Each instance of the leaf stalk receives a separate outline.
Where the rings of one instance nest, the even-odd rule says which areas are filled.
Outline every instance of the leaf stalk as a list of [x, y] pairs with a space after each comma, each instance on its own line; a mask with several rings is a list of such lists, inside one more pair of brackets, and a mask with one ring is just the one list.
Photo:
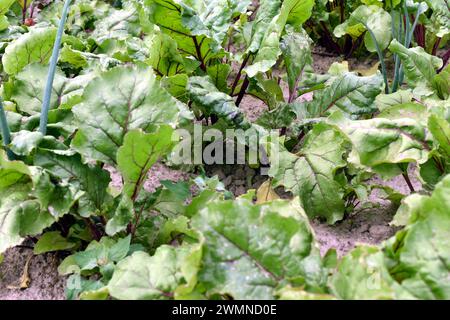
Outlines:
[[40, 124], [39, 129], [42, 134], [45, 135], [47, 130], [48, 117], [48, 113], [50, 108], [50, 103], [56, 69], [56, 66], [58, 61], [61, 43], [65, 24], [69, 10], [71, 0], [66, 0], [63, 9], [62, 14], [57, 33], [50, 62], [49, 70], [47, 80], [43, 101], [40, 119]]

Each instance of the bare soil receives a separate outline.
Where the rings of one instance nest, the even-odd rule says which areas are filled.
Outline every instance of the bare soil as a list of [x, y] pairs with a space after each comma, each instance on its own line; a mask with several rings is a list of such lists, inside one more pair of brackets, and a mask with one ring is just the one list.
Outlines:
[[[58, 275], [57, 268], [61, 261], [56, 254], [50, 253], [39, 255], [33, 255], [32, 249], [16, 247], [6, 251], [3, 263], [0, 264], [0, 300], [61, 300], [65, 299], [65, 295], [64, 291], [66, 279]], [[31, 257], [28, 266], [28, 271], [29, 283], [28, 288], [24, 289], [13, 288], [19, 286], [22, 278], [27, 261]]]

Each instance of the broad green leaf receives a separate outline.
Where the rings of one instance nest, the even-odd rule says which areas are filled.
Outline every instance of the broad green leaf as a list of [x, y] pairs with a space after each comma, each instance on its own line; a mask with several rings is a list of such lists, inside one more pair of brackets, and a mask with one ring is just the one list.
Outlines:
[[74, 254], [66, 258], [62, 263], [59, 269], [60, 273], [65, 275], [73, 273], [78, 273], [81, 271], [85, 271], [92, 270], [96, 268], [108, 268], [111, 264], [123, 260], [128, 254], [130, 247], [131, 236], [127, 236], [127, 237], [116, 240], [104, 236], [100, 241], [93, 241], [88, 245], [84, 251], [77, 252]]
[[22, 130], [12, 136], [11, 147], [10, 147], [13, 152], [18, 155], [29, 155], [38, 145], [44, 137], [41, 132], [33, 132]]
[[251, 36], [250, 43], [247, 50], [248, 52], [255, 53], [258, 51], [261, 46], [264, 37], [268, 29], [271, 22], [279, 13], [281, 6], [282, 1], [278, 0], [261, 0], [255, 18], [254, 22], [251, 23]]
[[[162, 0], [144, 0], [140, 15], [141, 23], [148, 24], [148, 23], [157, 25], [161, 30], [172, 38], [177, 42], [179, 51], [185, 56], [191, 56], [201, 63], [204, 68], [209, 60], [217, 55], [218, 44], [211, 38], [206, 35], [213, 32], [202, 26], [199, 16], [182, 1]], [[221, 11], [227, 9], [219, 6], [208, 12], [214, 15]], [[207, 5], [209, 1], [196, 4], [198, 5]], [[225, 22], [222, 20], [212, 22], [220, 24]]]
[[176, 248], [171, 246], [163, 245], [158, 248], [153, 256], [149, 256], [147, 253], [140, 251], [134, 253], [129, 257], [119, 262], [109, 283], [108, 288], [111, 296], [118, 299], [131, 300], [142, 300], [167, 299], [180, 298], [185, 294], [189, 294], [196, 281], [196, 277], [200, 262], [201, 252], [197, 246], [183, 246]]
[[434, 79], [433, 80], [433, 87], [436, 91], [436, 93], [440, 99], [444, 100], [449, 99], [450, 95], [450, 65], [447, 65], [439, 74], [435, 75]]
[[55, 220], [49, 212], [42, 210], [38, 200], [34, 200], [32, 196], [33, 188], [31, 181], [32, 169], [19, 161], [8, 161], [4, 151], [0, 149], [0, 235], [0, 254], [9, 248], [19, 244], [24, 240], [26, 236], [34, 236], [42, 232], [42, 230], [51, 225]]
[[[106, 54], [96, 54], [88, 52], [81, 51], [74, 49], [69, 45], [65, 45], [61, 50], [59, 60], [60, 62], [67, 63], [71, 65], [75, 68], [82, 68], [90, 70], [91, 69], [105, 71], [111, 68], [120, 64], [121, 62], [117, 59], [111, 57]], [[90, 76], [93, 74], [86, 73], [85, 78]]]
[[128, 38], [131, 36], [138, 36], [140, 31], [138, 10], [134, 6], [132, 2], [125, 2], [123, 8], [119, 10], [112, 8], [109, 9], [108, 16], [102, 19], [95, 24], [95, 29], [91, 36], [99, 45], [103, 45], [107, 41], [112, 39], [117, 40], [123, 40]]
[[285, 9], [288, 13], [287, 23], [295, 27], [301, 26], [305, 22], [310, 18], [312, 14], [312, 10], [315, 3], [315, 0], [289, 0], [282, 2]]
[[208, 76], [202, 77], [195, 76], [197, 77], [190, 77], [187, 89], [191, 99], [203, 112], [207, 116], [214, 114], [226, 120], [230, 124], [239, 127], [248, 128], [249, 124], [240, 109], [236, 106], [233, 98], [225, 93], [219, 91], [214, 85], [212, 81]]
[[83, 192], [78, 201], [78, 211], [81, 216], [86, 217], [94, 214], [103, 212], [110, 199], [110, 195], [108, 195], [107, 190], [110, 180], [109, 173], [98, 166], [91, 166], [83, 164], [79, 155], [71, 156], [60, 155], [47, 151], [41, 150], [36, 153], [34, 161], [35, 165], [45, 168], [52, 176], [58, 179], [63, 183], [69, 183], [77, 189]]
[[154, 133], [147, 133], [137, 130], [130, 131], [126, 134], [124, 140], [122, 147], [118, 151], [117, 158], [118, 168], [121, 173], [124, 180], [124, 192], [133, 199], [135, 199], [142, 187], [147, 175], [148, 170], [162, 157], [168, 154], [176, 142], [173, 136], [173, 130], [168, 126], [162, 126]]
[[359, 246], [343, 257], [330, 281], [331, 290], [338, 298], [348, 300], [356, 300], [360, 299], [369, 300], [404, 299], [412, 298], [390, 275], [386, 264], [384, 258], [383, 252], [377, 247], [363, 246]]
[[389, 94], [385, 94], [383, 93], [378, 95], [375, 100], [375, 103], [377, 107], [380, 111], [382, 111], [387, 108], [390, 107], [402, 104], [409, 103], [412, 101], [413, 95], [411, 91], [407, 90], [398, 90], [397, 92]]
[[450, 158], [450, 123], [446, 120], [436, 115], [431, 115], [428, 119], [428, 128], [436, 141], [447, 157]]
[[39, 202], [35, 200], [29, 200], [29, 194], [31, 191], [31, 185], [23, 184], [18, 184], [2, 192], [1, 191], [0, 210], [0, 233], [3, 235], [0, 238], [0, 253], [9, 248], [19, 244], [24, 240], [26, 236], [36, 236], [55, 221], [51, 215], [47, 212], [41, 211]]
[[0, 15], [2, 15], [6, 14], [11, 6], [16, 0], [0, 0]]
[[446, 0], [426, 0], [426, 2], [433, 12], [430, 18], [430, 22], [429, 28], [437, 37], [442, 38], [446, 37], [450, 32], [450, 14], [449, 5]]
[[129, 131], [125, 136], [123, 145], [118, 151], [117, 158], [118, 168], [122, 175], [124, 182], [123, 197], [112, 219], [108, 221], [106, 228], [107, 235], [113, 235], [120, 231], [125, 230], [133, 215], [134, 209], [134, 203], [138, 198], [141, 191], [149, 170], [160, 158], [168, 154], [176, 142], [173, 136], [173, 130], [168, 126], [161, 126], [157, 132], [147, 134], [139, 130]]
[[442, 65], [442, 60], [425, 52], [424, 48], [418, 47], [408, 49], [396, 40], [393, 40], [389, 47], [390, 51], [398, 55], [403, 65], [403, 69], [405, 73], [407, 83], [414, 89], [414, 93], [418, 95], [429, 95], [433, 94], [433, 81], [437, 71]]
[[164, 90], [156, 80], [151, 70], [146, 68], [124, 67], [116, 67], [90, 82], [83, 93], [83, 103], [76, 105], [72, 110], [79, 125], [79, 129], [72, 143], [72, 147], [82, 154], [85, 159], [100, 160], [110, 164], [115, 164], [117, 150], [123, 143], [124, 136], [129, 130], [141, 128], [145, 131], [149, 130], [160, 124], [174, 125], [178, 123], [180, 108], [180, 104]]
[[281, 49], [287, 72], [289, 89], [291, 94], [297, 89], [298, 82], [303, 72], [306, 65], [312, 65], [311, 47], [312, 41], [303, 29], [299, 32], [295, 32], [291, 29], [288, 29], [286, 34], [283, 37], [281, 43]]
[[417, 203], [411, 209], [415, 211], [411, 216], [408, 226], [389, 241], [385, 249], [389, 258], [390, 271], [393, 276], [410, 294], [419, 299], [450, 299], [450, 280], [448, 276], [450, 269], [450, 245], [448, 241], [448, 232], [450, 225], [450, 176], [446, 176], [437, 186], [432, 195], [421, 197], [421, 203]]
[[[263, 21], [264, 29], [260, 29], [258, 15], [256, 17], [254, 32], [254, 36], [257, 40], [261, 39], [255, 46], [255, 39], [253, 39], [248, 51], [253, 53], [256, 52], [256, 55], [252, 63], [244, 69], [249, 77], [253, 77], [259, 73], [264, 73], [271, 69], [276, 63], [281, 52], [280, 47], [280, 39], [287, 23], [297, 27], [307, 20], [311, 15], [311, 11], [314, 1], [310, 0], [288, 0], [282, 2], [281, 7], [278, 14], [274, 16], [266, 25]], [[262, 19], [270, 18], [274, 12], [278, 12], [277, 9], [279, 5], [279, 1], [267, 1], [266, 6], [262, 6], [257, 10], [268, 10], [268, 12], [261, 12]]]
[[155, 32], [146, 40], [150, 49], [149, 58], [145, 62], [151, 66], [158, 76], [172, 76], [185, 71], [185, 62], [186, 62], [178, 51], [177, 42], [168, 35], [161, 32]]
[[[15, 79], [12, 84], [11, 100], [16, 102], [18, 111], [31, 115], [40, 114], [48, 70], [48, 67], [35, 63], [24, 68], [21, 72], [17, 74]], [[53, 84], [53, 90], [50, 105], [50, 109], [63, 108], [69, 108], [81, 101], [81, 96], [85, 87], [93, 77], [90, 75], [83, 75], [70, 79], [66, 78], [60, 70], [57, 70]]]
[[33, 254], [40, 254], [48, 252], [64, 250], [73, 249], [77, 244], [69, 241], [61, 235], [59, 231], [50, 231], [52, 232], [47, 232], [42, 235], [37, 242], [34, 247]]
[[0, 191], [2, 191], [9, 187], [19, 183], [24, 180], [27, 181], [29, 176], [31, 176], [31, 172], [29, 167], [24, 163], [20, 161], [9, 161], [4, 150], [0, 150]]
[[2, 62], [5, 72], [11, 75], [14, 75], [18, 73], [26, 66], [31, 63], [36, 62], [43, 64], [47, 63], [52, 53], [53, 44], [56, 36], [56, 28], [42, 28], [31, 28], [29, 32], [24, 34], [14, 41], [6, 48], [5, 53], [2, 58]]
[[383, 50], [387, 48], [391, 40], [392, 31], [391, 28], [391, 15], [382, 8], [376, 5], [361, 5], [353, 11], [348, 19], [343, 23], [337, 26], [334, 30], [334, 35], [339, 38], [347, 34], [351, 36], [355, 39], [359, 37], [365, 33], [364, 40], [365, 45], [368, 51], [372, 52], [376, 52], [376, 46], [369, 32], [368, 33], [364, 24], [372, 31], [381, 50]]
[[228, 93], [229, 90], [228, 87], [227, 79], [231, 71], [231, 66], [227, 64], [216, 64], [207, 67], [207, 73], [211, 79], [217, 89], [222, 92]]
[[203, 1], [189, 0], [177, 0], [176, 2], [181, 6], [182, 10], [181, 16], [183, 25], [189, 29], [193, 35], [205, 35], [209, 38], [213, 39], [218, 45], [222, 44], [230, 27], [232, 22], [232, 18], [246, 12], [247, 7], [251, 4], [251, 0], [207, 0]]
[[201, 231], [204, 237], [202, 268], [198, 276], [199, 288], [203, 288], [207, 296], [218, 295], [228, 295], [236, 299], [274, 299], [278, 288], [289, 284], [301, 286], [310, 291], [321, 293], [326, 277], [321, 265], [320, 255], [318, 249], [315, 245], [312, 230], [302, 209], [295, 202], [277, 201], [261, 205], [255, 205], [249, 200], [241, 198], [233, 201], [215, 201], [210, 203], [192, 219], [193, 227]]
[[343, 117], [342, 113], [337, 112], [330, 117], [331, 122], [335, 123], [348, 138], [352, 143], [361, 164], [366, 166], [373, 167], [381, 165], [414, 162], [421, 164], [427, 161], [430, 148], [426, 139], [424, 127], [412, 119], [405, 118], [393, 120], [378, 118], [367, 120], [358, 120], [352, 121]]
[[344, 212], [343, 190], [339, 184], [335, 179], [336, 170], [347, 165], [342, 156], [346, 153], [345, 145], [346, 143], [344, 136], [332, 127], [325, 124], [317, 124], [313, 129], [306, 137], [301, 151], [297, 154], [293, 154], [286, 150], [281, 150], [279, 153], [271, 154], [271, 167], [268, 174], [274, 178], [273, 184], [276, 186], [282, 185], [287, 190], [300, 197], [300, 200], [308, 216], [313, 217], [317, 216], [326, 218], [328, 223], [332, 224], [343, 218]]
[[338, 77], [328, 86], [321, 90], [314, 92], [314, 98], [311, 102], [295, 103], [293, 106], [299, 119], [319, 117], [325, 115], [331, 110], [340, 109], [348, 115], [353, 118], [376, 111], [374, 103], [375, 99], [381, 92], [383, 88], [383, 81], [380, 74], [368, 77], [360, 77], [352, 73], [346, 73]]
[[409, 103], [400, 104], [388, 107], [383, 110], [376, 118], [384, 118], [392, 120], [400, 120], [406, 118], [413, 119], [418, 123], [422, 125], [426, 125], [427, 117], [428, 116], [427, 107], [421, 104], [409, 102]]

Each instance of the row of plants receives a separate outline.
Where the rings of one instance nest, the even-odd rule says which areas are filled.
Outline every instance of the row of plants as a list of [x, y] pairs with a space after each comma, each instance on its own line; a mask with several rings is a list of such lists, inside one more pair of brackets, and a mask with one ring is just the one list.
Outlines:
[[[450, 70], [435, 53], [447, 44], [449, 14], [447, 1], [369, 1], [335, 2], [304, 0], [235, 0], [184, 1], [180, 0], [78, 1], [8, 1], [0, 1], [0, 48], [2, 55], [2, 103], [0, 109], [3, 148], [0, 152], [0, 253], [29, 239], [35, 240], [35, 254], [57, 251], [66, 253], [58, 272], [68, 277], [67, 297], [71, 299], [275, 299], [415, 299], [450, 299], [449, 267], [450, 187]], [[148, 170], [158, 161], [172, 164], [175, 129], [193, 130], [194, 123], [220, 130], [253, 128], [270, 161], [269, 180], [258, 190], [251, 190], [236, 199], [217, 178], [202, 174], [202, 166], [185, 165], [180, 168], [196, 174], [196, 179], [177, 183], [166, 181], [153, 193], [144, 188]], [[401, 205], [392, 223], [404, 228], [380, 246], [361, 245], [340, 259], [332, 249], [322, 258], [309, 219], [318, 218], [332, 224], [346, 218], [360, 204], [369, 204], [369, 196], [374, 189], [382, 190], [387, 199]], [[373, 70], [363, 77], [349, 69], [347, 62], [334, 63], [326, 74], [314, 73], [311, 34], [343, 46], [354, 40], [352, 54], [363, 54], [356, 43], [362, 40], [368, 52], [377, 52], [381, 71]], [[255, 122], [249, 122], [239, 105], [248, 96], [261, 100], [269, 109]], [[376, 173], [385, 180], [401, 174], [413, 193], [407, 197], [387, 187], [369, 182]], [[112, 186], [109, 167], [121, 173], [123, 188]], [[411, 182], [410, 174], [414, 171], [425, 189], [416, 194]], [[292, 194], [291, 200], [280, 200], [273, 189], [279, 186]], [[336, 24], [333, 34], [315, 28]], [[420, 31], [427, 40], [435, 39], [432, 45], [421, 42]], [[279, 130], [280, 136], [273, 139], [269, 130]], [[253, 145], [248, 141], [241, 141], [249, 152]], [[391, 76], [386, 65], [390, 60], [394, 70]], [[343, 45], [333, 37], [344, 37]]]

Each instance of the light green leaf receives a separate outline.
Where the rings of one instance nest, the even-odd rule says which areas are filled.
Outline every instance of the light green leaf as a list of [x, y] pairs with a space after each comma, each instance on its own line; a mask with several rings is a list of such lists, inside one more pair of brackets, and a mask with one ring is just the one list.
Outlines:
[[424, 48], [418, 47], [408, 49], [396, 40], [393, 40], [389, 46], [389, 50], [394, 53], [397, 54], [402, 62], [407, 82], [414, 89], [414, 93], [418, 95], [424, 95], [428, 96], [433, 94], [433, 81], [437, 71], [442, 65], [442, 60], [425, 52]]
[[112, 197], [106, 192], [110, 181], [109, 173], [98, 166], [90, 166], [82, 163], [79, 155], [69, 156], [59, 155], [49, 151], [39, 150], [35, 156], [35, 165], [45, 168], [50, 174], [61, 181], [61, 183], [69, 183], [77, 189], [83, 192], [78, 201], [78, 211], [81, 216], [86, 217], [97, 213], [101, 213]]
[[50, 58], [56, 34], [56, 28], [35, 28], [30, 28], [30, 32], [24, 34], [14, 41], [6, 48], [5, 53], [2, 58], [2, 62], [5, 72], [11, 75], [14, 75], [18, 73], [26, 66], [31, 63], [36, 62], [42, 64], [46, 64]]
[[312, 10], [315, 3], [315, 0], [288, 0], [283, 2], [283, 9], [281, 10], [285, 10], [288, 12], [288, 16], [287, 23], [295, 27], [301, 26], [305, 22], [310, 18], [312, 14]]
[[225, 93], [219, 91], [214, 85], [209, 77], [210, 76], [201, 77], [195, 76], [197, 77], [190, 77], [187, 89], [193, 102], [199, 107], [200, 107], [206, 116], [214, 114], [226, 120], [230, 124], [239, 127], [248, 128], [249, 124], [240, 109], [236, 106], [233, 98]]
[[173, 130], [168, 126], [161, 126], [157, 132], [146, 134], [142, 131], [136, 130], [131, 131], [126, 134], [123, 145], [118, 151], [117, 158], [118, 168], [122, 175], [124, 180], [124, 192], [133, 199], [135, 200], [145, 180], [149, 169], [155, 163], [162, 157], [168, 154], [177, 141], [173, 137]]
[[125, 2], [123, 8], [124, 9], [116, 9], [110, 8], [108, 14], [104, 19], [100, 19], [95, 25], [95, 29], [91, 36], [99, 45], [103, 45], [103, 43], [111, 39], [118, 40], [124, 40], [132, 36], [138, 36], [140, 31], [138, 10], [134, 6], [132, 2]]
[[10, 148], [15, 154], [20, 155], [28, 155], [37, 147], [44, 137], [40, 132], [33, 132], [22, 130], [13, 135]]
[[364, 39], [365, 45], [368, 51], [372, 52], [376, 52], [376, 46], [371, 36], [364, 25], [364, 22], [373, 33], [381, 50], [383, 50], [387, 48], [391, 40], [391, 36], [392, 32], [391, 27], [391, 15], [378, 5], [361, 5], [353, 11], [348, 19], [343, 23], [337, 26], [334, 30], [334, 35], [339, 38], [340, 38], [346, 34], [348, 34], [354, 38], [357, 38], [366, 32]]
[[[271, 167], [268, 174], [274, 178], [273, 182], [275, 186], [283, 185], [287, 191], [288, 190], [299, 196], [302, 204], [308, 216], [313, 217], [317, 216], [326, 218], [328, 223], [332, 224], [343, 218], [344, 212], [343, 190], [337, 181], [334, 181], [336, 170], [346, 165], [343, 156], [346, 151], [345, 146], [346, 141], [343, 135], [331, 127], [325, 124], [318, 124], [313, 129], [306, 137], [302, 148], [300, 152], [296, 154], [292, 154], [286, 150], [282, 150], [277, 154], [271, 154]], [[276, 158], [279, 157], [278, 164]]]
[[[253, 77], [259, 73], [267, 72], [276, 63], [281, 52], [280, 47], [280, 38], [287, 23], [289, 23], [295, 26], [299, 26], [311, 16], [311, 12], [313, 0], [288, 0], [282, 2], [281, 7], [278, 14], [272, 17], [269, 23], [263, 23], [264, 29], [260, 29], [258, 13], [256, 17], [256, 27], [253, 31], [253, 39], [248, 51], [257, 54], [251, 64], [244, 69], [249, 77]], [[279, 1], [264, 1], [265, 6], [262, 5], [258, 10], [261, 11], [261, 19], [265, 20], [272, 16], [277, 10], [279, 6]], [[266, 10], [269, 12], [264, 12], [261, 10]], [[255, 43], [255, 40], [260, 41]]]
[[338, 298], [348, 300], [356, 300], [360, 299], [369, 300], [404, 299], [412, 298], [406, 291], [401, 288], [390, 275], [384, 260], [383, 252], [377, 247], [363, 246], [359, 246], [344, 257], [340, 262], [335, 273], [332, 277], [330, 283], [331, 290]]
[[166, 299], [180, 298], [185, 294], [189, 293], [196, 281], [196, 276], [200, 261], [200, 256], [201, 252], [197, 246], [184, 246], [176, 248], [164, 245], [158, 248], [153, 256], [149, 256], [147, 253], [140, 251], [134, 253], [129, 257], [119, 263], [115, 269], [113, 276], [108, 285], [109, 291], [112, 297], [119, 299], [130, 300], [143, 300]]
[[389, 94], [385, 94], [383, 93], [378, 95], [375, 100], [375, 103], [378, 109], [381, 111], [389, 107], [411, 102], [413, 97], [413, 95], [411, 91], [407, 90], [398, 90], [397, 92]]
[[360, 77], [352, 73], [344, 73], [342, 76], [338, 77], [328, 86], [323, 89], [314, 92], [314, 98], [311, 102], [296, 103], [292, 105], [299, 119], [319, 117], [324, 115], [331, 110], [340, 109], [348, 115], [353, 118], [376, 111], [374, 103], [375, 99], [381, 92], [383, 88], [383, 80], [380, 74], [375, 75], [368, 77]]
[[83, 93], [83, 102], [73, 108], [74, 115], [79, 124], [79, 129], [72, 143], [73, 148], [82, 154], [86, 160], [100, 160], [110, 164], [115, 164], [117, 150], [123, 143], [124, 136], [128, 131], [139, 128], [148, 131], [160, 124], [174, 125], [178, 123], [180, 110], [179, 103], [165, 91], [156, 80], [151, 70], [146, 68], [124, 67], [116, 67], [90, 82]]
[[405, 118], [393, 120], [378, 118], [367, 120], [360, 120], [352, 121], [344, 118], [341, 113], [337, 112], [330, 117], [331, 122], [335, 123], [348, 138], [352, 143], [362, 165], [373, 167], [381, 165], [414, 162], [421, 164], [427, 161], [430, 148], [426, 139], [424, 127], [412, 119]]
[[274, 299], [277, 289], [288, 284], [302, 286], [307, 290], [320, 293], [326, 280], [326, 276], [322, 268], [318, 249], [315, 245], [312, 231], [305, 215], [298, 203], [279, 200], [261, 205], [254, 205], [248, 200], [241, 198], [233, 201], [215, 201], [208, 204], [205, 209], [193, 217], [192, 225], [203, 233], [204, 239], [202, 269], [198, 276], [200, 288], [204, 288], [207, 296], [218, 294], [229, 295], [235, 299]]
[[292, 30], [287, 28], [287, 33], [283, 37], [281, 43], [281, 49], [287, 72], [289, 89], [291, 94], [297, 89], [298, 82], [303, 72], [306, 65], [312, 65], [311, 47], [312, 41], [303, 29], [299, 32], [295, 32]]
[[450, 245], [448, 241], [448, 231], [450, 227], [450, 176], [448, 175], [439, 183], [431, 196], [420, 197], [421, 203], [416, 203], [411, 207], [413, 211], [408, 226], [389, 241], [386, 246], [385, 250], [389, 259], [390, 272], [405, 289], [418, 299], [450, 299], [450, 280], [448, 276], [450, 269]]
[[189, 0], [179, 0], [175, 2], [182, 6], [182, 24], [189, 29], [193, 35], [205, 35], [215, 41], [217, 46], [218, 45], [222, 44], [232, 23], [232, 18], [246, 12], [247, 7], [251, 4], [251, 0], [207, 0], [203, 1]]
[[47, 232], [43, 234], [35, 245], [33, 250], [34, 254], [40, 254], [48, 252], [56, 251], [65, 250], [71, 249], [76, 246], [76, 243], [69, 241], [61, 235], [59, 231], [50, 231], [52, 232]]
[[428, 119], [428, 128], [439, 146], [448, 158], [450, 158], [450, 123], [446, 120], [436, 115], [431, 115]]
[[[202, 63], [204, 68], [209, 60], [218, 55], [218, 43], [208, 36], [213, 31], [203, 27], [199, 17], [192, 9], [189, 9], [189, 4], [184, 4], [184, 1], [161, 0], [145, 0], [140, 12], [141, 24], [155, 24], [165, 33], [177, 42], [178, 48], [183, 55], [195, 57], [196, 60]], [[212, 11], [197, 13], [206, 15], [208, 12], [214, 15], [223, 10], [227, 9], [219, 6]], [[225, 21], [220, 19], [210, 22], [220, 24], [225, 23]], [[200, 6], [214, 1], [211, 1], [195, 3]], [[222, 0], [217, 1], [223, 2]]]
[[[48, 67], [35, 63], [24, 68], [21, 72], [17, 74], [15, 79], [12, 85], [11, 98], [17, 105], [18, 111], [31, 115], [41, 114], [42, 102], [48, 70]], [[50, 105], [50, 109], [65, 108], [69, 108], [81, 101], [81, 96], [85, 87], [92, 78], [92, 75], [83, 75], [70, 79], [66, 78], [60, 70], [57, 70], [53, 84], [53, 90]]]

